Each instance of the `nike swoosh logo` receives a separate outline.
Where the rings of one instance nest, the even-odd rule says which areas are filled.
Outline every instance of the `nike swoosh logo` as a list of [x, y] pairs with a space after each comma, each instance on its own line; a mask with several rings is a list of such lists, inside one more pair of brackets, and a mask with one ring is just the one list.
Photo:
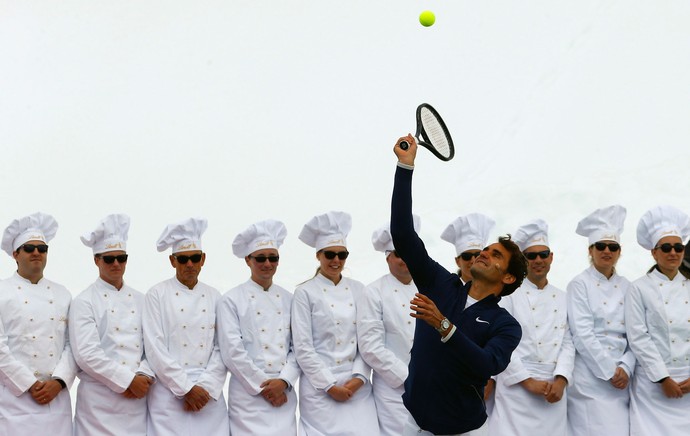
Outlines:
[[488, 321], [482, 320], [478, 317], [477, 317], [475, 321], [478, 322], [482, 323], [491, 324]]

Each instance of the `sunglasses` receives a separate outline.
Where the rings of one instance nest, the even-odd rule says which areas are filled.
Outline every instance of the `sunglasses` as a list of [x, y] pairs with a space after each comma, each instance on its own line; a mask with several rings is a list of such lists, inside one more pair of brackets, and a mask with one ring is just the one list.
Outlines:
[[262, 255], [255, 256], [249, 255], [248, 257], [253, 259], [258, 263], [265, 263], [267, 259], [270, 263], [276, 263], [280, 260], [278, 255], [272, 255], [268, 256]]
[[192, 255], [173, 255], [173, 256], [177, 261], [178, 263], [182, 264], [186, 264], [191, 260], [193, 264], [194, 263], [198, 263], [200, 262], [202, 258], [202, 254], [194, 254]]
[[538, 257], [542, 259], [544, 259], [548, 258], [551, 253], [550, 250], [543, 250], [545, 251], [535, 252], [529, 252], [523, 253], [525, 257], [529, 260], [534, 260]]
[[127, 262], [128, 258], [128, 254], [123, 254], [119, 255], [98, 255], [97, 257], [102, 259], [106, 264], [112, 264], [117, 260], [118, 263], [122, 264]]
[[48, 250], [48, 245], [44, 244], [35, 245], [33, 244], [24, 244], [16, 250], [18, 251], [22, 248], [24, 252], [29, 253], [33, 253], [35, 249], [36, 251], [37, 249], [39, 253], [46, 253]]
[[659, 249], [664, 253], [670, 253], [673, 249], [676, 253], [680, 253], [685, 250], [685, 246], [681, 243], [677, 243], [673, 244], [669, 243], [665, 243], [655, 247], [655, 249]]
[[481, 252], [482, 251], [477, 251], [479, 252], [464, 252], [462, 253], [458, 256], [456, 258], [458, 257], [465, 261], [469, 261], [479, 256]]
[[335, 258], [337, 256], [339, 260], [345, 260], [349, 256], [349, 252], [347, 251], [333, 252], [335, 251], [323, 251], [323, 253], [326, 259], [331, 260]]
[[603, 251], [608, 247], [611, 252], [615, 252], [619, 251], [621, 247], [620, 244], [616, 243], [611, 243], [597, 242], [593, 244], [597, 251]]

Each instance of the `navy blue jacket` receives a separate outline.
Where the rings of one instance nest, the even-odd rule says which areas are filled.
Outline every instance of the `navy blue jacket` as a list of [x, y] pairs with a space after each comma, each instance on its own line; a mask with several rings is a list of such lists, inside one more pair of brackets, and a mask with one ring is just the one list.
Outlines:
[[396, 251], [406, 263], [419, 291], [432, 299], [442, 314], [448, 318], [457, 328], [450, 340], [444, 343], [435, 329], [421, 320], [417, 322], [403, 401], [419, 426], [424, 430], [437, 434], [452, 434], [463, 433], [481, 427], [487, 418], [483, 395], [485, 386], [490, 376], [500, 373], [508, 366], [511, 354], [520, 342], [521, 330], [519, 323], [504, 309], [497, 305], [500, 298], [491, 295], [464, 310], [471, 282], [463, 286], [457, 274], [448, 271], [429, 257], [423, 243], [413, 229], [411, 187], [413, 170], [398, 167], [396, 171], [391, 214], [391, 233]]

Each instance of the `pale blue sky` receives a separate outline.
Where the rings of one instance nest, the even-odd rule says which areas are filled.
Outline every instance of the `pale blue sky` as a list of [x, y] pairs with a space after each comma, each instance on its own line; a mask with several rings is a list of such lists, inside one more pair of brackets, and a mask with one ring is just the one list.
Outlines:
[[[635, 229], [642, 212], [656, 204], [671, 203], [689, 212], [687, 170], [690, 109], [690, 3], [681, 0], [627, 1], [294, 0], [156, 1], [0, 1], [0, 144], [2, 151], [0, 227], [37, 209], [55, 215], [61, 227], [51, 249], [46, 275], [78, 293], [97, 277], [89, 252], [78, 239], [108, 213], [123, 212], [132, 216], [127, 281], [142, 291], [173, 274], [165, 255], [155, 252], [155, 241], [166, 224], [193, 215], [210, 219], [204, 245], [209, 257], [201, 278], [224, 291], [249, 277], [244, 262], [231, 256], [231, 242], [236, 234], [254, 221], [267, 218], [283, 219], [289, 231], [276, 281], [290, 289], [313, 274], [316, 264], [311, 249], [296, 239], [303, 224], [312, 216], [335, 208], [353, 214], [349, 266], [351, 276], [367, 283], [386, 272], [382, 255], [372, 251], [370, 233], [387, 220], [395, 159], [390, 149], [398, 136], [414, 130], [414, 109], [424, 101], [441, 111], [457, 145], [456, 159], [446, 164], [427, 154], [420, 156], [415, 177], [415, 211], [422, 216], [422, 234], [432, 255], [450, 268], [455, 249], [438, 236], [457, 215], [478, 211], [493, 216], [498, 224], [494, 234], [510, 232], [529, 219], [540, 217], [549, 222], [555, 258], [551, 279], [560, 288], [587, 266], [586, 239], [573, 233], [578, 220], [598, 207], [619, 203], [629, 208], [619, 271], [634, 280], [653, 262], [634, 240]], [[416, 19], [425, 8], [436, 12], [436, 25], [423, 29]], [[8, 277], [15, 270], [11, 258], [0, 260], [0, 277]]]

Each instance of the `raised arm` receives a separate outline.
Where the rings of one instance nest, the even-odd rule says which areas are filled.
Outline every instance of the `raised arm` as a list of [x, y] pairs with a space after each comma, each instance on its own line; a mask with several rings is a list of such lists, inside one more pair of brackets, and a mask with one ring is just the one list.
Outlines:
[[[414, 230], [412, 211], [412, 197], [411, 193], [413, 166], [417, 148], [416, 143], [412, 135], [398, 139], [394, 151], [398, 159], [398, 166], [396, 170], [391, 209], [391, 234], [396, 251], [406, 263], [416, 285], [421, 293], [428, 295], [433, 298], [436, 290], [435, 283], [448, 279], [451, 274], [436, 262], [430, 258], [422, 241]], [[406, 150], [401, 150], [398, 144], [403, 140], [408, 141], [411, 146]]]

